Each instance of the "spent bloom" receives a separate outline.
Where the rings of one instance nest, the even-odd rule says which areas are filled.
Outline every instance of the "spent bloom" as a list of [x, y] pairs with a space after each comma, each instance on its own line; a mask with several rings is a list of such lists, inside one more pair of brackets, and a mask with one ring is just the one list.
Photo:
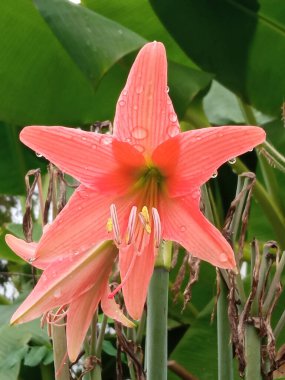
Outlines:
[[[163, 239], [176, 241], [193, 255], [221, 268], [235, 268], [235, 261], [232, 249], [222, 235], [205, 217], [200, 210], [200, 188], [223, 163], [253, 148], [264, 141], [265, 133], [261, 128], [250, 126], [228, 126], [208, 128], [181, 133], [177, 117], [168, 93], [167, 80], [167, 61], [163, 43], [153, 42], [145, 45], [139, 53], [132, 67], [126, 84], [117, 102], [113, 135], [103, 135], [70, 128], [58, 127], [32, 126], [24, 128], [20, 136], [22, 142], [54, 163], [63, 171], [75, 177], [81, 184], [35, 248], [31, 246], [35, 262], [49, 263], [55, 259], [72, 256], [74, 252], [84, 252], [105, 239], [113, 239], [119, 249], [119, 263], [122, 289], [127, 310], [132, 318], [139, 319], [145, 302], [149, 282], [153, 271], [157, 249]], [[15, 252], [21, 254], [20, 242]]]

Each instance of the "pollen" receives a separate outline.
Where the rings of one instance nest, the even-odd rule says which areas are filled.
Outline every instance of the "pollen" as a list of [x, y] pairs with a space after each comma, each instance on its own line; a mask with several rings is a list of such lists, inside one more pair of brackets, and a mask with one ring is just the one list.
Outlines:
[[149, 209], [145, 206], [143, 206], [142, 210], [139, 215], [142, 223], [147, 233], [150, 234], [151, 232], [150, 218], [148, 210]]
[[111, 218], [108, 218], [107, 222], [106, 227], [108, 233], [111, 233], [113, 229], [113, 223]]

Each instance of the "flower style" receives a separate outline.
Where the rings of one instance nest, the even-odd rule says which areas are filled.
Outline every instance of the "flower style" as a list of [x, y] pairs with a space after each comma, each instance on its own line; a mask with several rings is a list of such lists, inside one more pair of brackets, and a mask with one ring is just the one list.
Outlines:
[[[106, 241], [94, 247], [88, 251], [54, 259], [50, 264], [42, 263], [40, 259], [32, 264], [44, 271], [39, 281], [34, 289], [13, 315], [11, 321], [12, 324], [25, 322], [45, 314], [59, 307], [58, 311], [53, 313], [55, 323], [66, 315], [66, 329], [68, 354], [71, 361], [75, 361], [78, 355], [83, 341], [94, 314], [101, 300], [101, 308], [106, 315], [120, 322], [129, 327], [134, 327], [133, 323], [126, 318], [113, 298], [109, 298], [109, 292], [108, 280], [115, 259], [117, 255], [117, 248], [112, 241]], [[36, 243], [26, 243], [10, 235], [6, 237], [8, 245], [17, 252], [20, 252], [20, 256], [30, 264], [33, 260], [34, 250], [38, 248]]]
[[235, 268], [235, 261], [232, 249], [222, 235], [200, 212], [200, 187], [208, 180], [221, 164], [253, 148], [264, 141], [265, 133], [261, 128], [250, 126], [229, 126], [208, 128], [181, 133], [177, 117], [168, 94], [166, 53], [162, 43], [154, 42], [145, 45], [139, 53], [132, 67], [126, 84], [117, 102], [113, 135], [103, 135], [70, 128], [58, 127], [31, 126], [23, 129], [20, 136], [22, 142], [54, 163], [63, 171], [75, 177], [81, 184], [34, 250], [34, 259], [46, 264], [57, 258], [66, 260], [75, 252], [83, 252], [105, 239], [113, 239], [119, 249], [119, 263], [124, 300], [130, 316], [135, 319], [140, 319], [154, 265], [156, 252], [162, 239], [176, 241], [193, 255], [222, 268]]

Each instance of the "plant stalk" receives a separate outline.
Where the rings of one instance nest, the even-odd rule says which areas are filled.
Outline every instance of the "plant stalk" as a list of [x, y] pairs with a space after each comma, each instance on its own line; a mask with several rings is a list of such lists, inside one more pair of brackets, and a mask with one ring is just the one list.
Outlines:
[[233, 354], [232, 345], [230, 341], [231, 331], [228, 316], [228, 305], [227, 292], [228, 288], [222, 276], [220, 276], [220, 292], [217, 305], [217, 314], [218, 354], [218, 380], [233, 380]]
[[[67, 352], [66, 337], [65, 327], [64, 324], [60, 325], [60, 320], [56, 325], [52, 323], [52, 336], [53, 344], [54, 358], [55, 376], [55, 380], [70, 380], [69, 364]], [[63, 319], [61, 322], [64, 323]]]
[[150, 283], [147, 302], [147, 321], [146, 344], [146, 360], [147, 380], [167, 380], [167, 327], [168, 305], [168, 289], [169, 271], [164, 267], [155, 267], [153, 275]]
[[245, 328], [245, 357], [246, 361], [245, 376], [245, 380], [262, 380], [261, 369], [261, 339], [258, 335], [257, 331], [254, 326], [248, 324]]

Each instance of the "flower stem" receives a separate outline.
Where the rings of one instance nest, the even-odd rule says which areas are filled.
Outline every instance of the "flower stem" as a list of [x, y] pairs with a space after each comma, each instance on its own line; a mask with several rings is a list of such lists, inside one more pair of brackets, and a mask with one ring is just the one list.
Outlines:
[[69, 380], [70, 378], [69, 365], [67, 351], [66, 340], [65, 325], [60, 326], [58, 321], [58, 325], [52, 325], [52, 334], [53, 344], [54, 356], [55, 378], [57, 380]]
[[168, 302], [168, 289], [169, 271], [164, 267], [155, 267], [153, 275], [150, 284], [147, 302], [147, 321], [146, 344], [146, 360], [147, 380], [167, 380], [167, 324]]
[[257, 331], [253, 325], [247, 325], [245, 329], [245, 357], [246, 361], [245, 376], [245, 380], [262, 380], [261, 369], [261, 339], [258, 335]]
[[217, 309], [217, 318], [218, 340], [218, 380], [233, 380], [233, 356], [232, 345], [230, 341], [231, 330], [228, 318], [228, 307], [227, 290], [227, 286], [222, 276], [220, 276], [220, 292], [218, 300]]

